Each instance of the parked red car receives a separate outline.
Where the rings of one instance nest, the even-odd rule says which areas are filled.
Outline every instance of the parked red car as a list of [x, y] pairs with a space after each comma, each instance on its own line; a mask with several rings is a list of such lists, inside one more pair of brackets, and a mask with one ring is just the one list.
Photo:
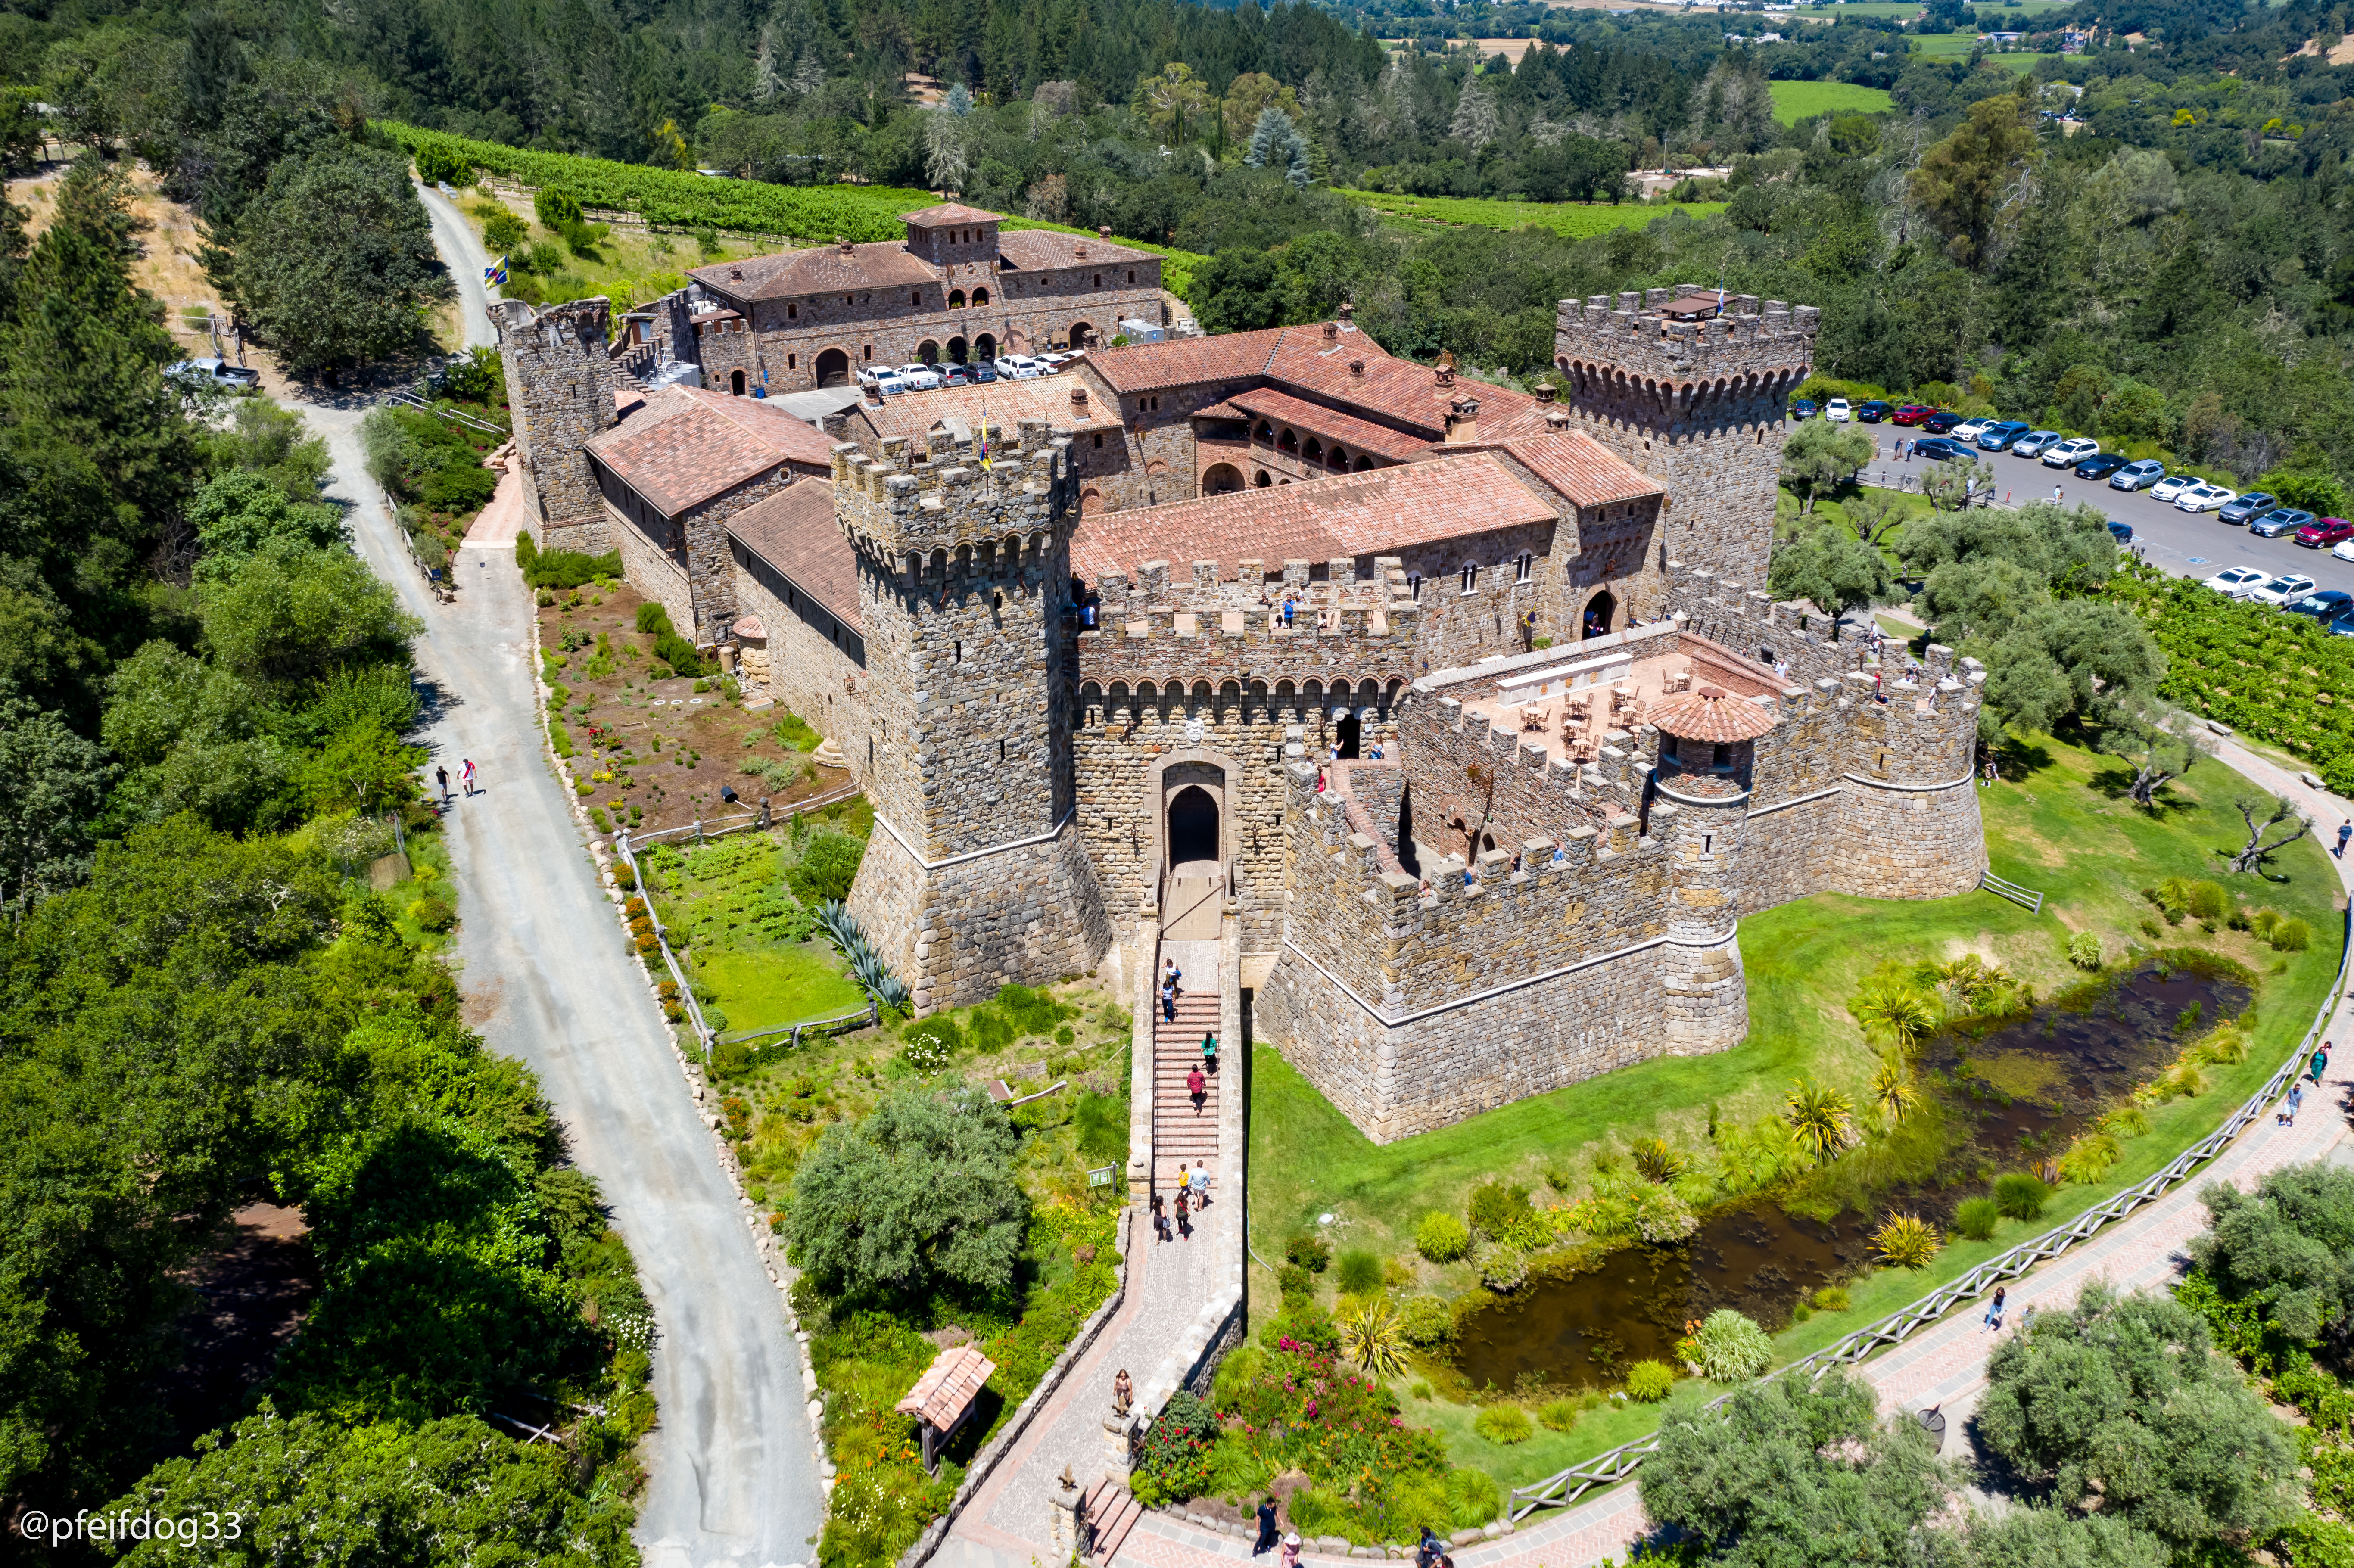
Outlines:
[[2326, 548], [2354, 537], [2354, 522], [2335, 518], [2324, 517], [2297, 530], [2292, 536], [2296, 544], [2313, 548]]
[[1900, 406], [1891, 417], [1891, 422], [1900, 426], [1918, 426], [1936, 411], [1934, 407], [1911, 403]]

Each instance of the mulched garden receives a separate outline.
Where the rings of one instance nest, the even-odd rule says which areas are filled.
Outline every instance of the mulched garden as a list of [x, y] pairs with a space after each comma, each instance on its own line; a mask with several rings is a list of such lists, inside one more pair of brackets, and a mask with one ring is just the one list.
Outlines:
[[637, 835], [755, 810], [764, 797], [777, 811], [813, 797], [839, 794], [854, 783], [848, 769], [821, 767], [810, 758], [822, 737], [779, 705], [748, 710], [731, 677], [677, 669], [694, 656], [663, 619], [657, 629], [640, 630], [659, 612], [622, 582], [599, 577], [569, 589], [542, 588], [538, 594], [543, 673], [552, 691], [550, 735], [559, 755], [574, 759], [597, 829], [607, 833], [625, 826]]

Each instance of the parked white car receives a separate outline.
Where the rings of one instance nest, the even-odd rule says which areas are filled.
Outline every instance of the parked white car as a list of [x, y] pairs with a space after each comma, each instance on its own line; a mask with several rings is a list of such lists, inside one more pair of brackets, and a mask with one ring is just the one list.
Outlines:
[[910, 363], [897, 367], [896, 374], [908, 388], [921, 390], [937, 389], [943, 385], [939, 372], [935, 366], [920, 363]]
[[2233, 598], [2242, 598], [2269, 580], [2267, 574], [2258, 569], [2247, 567], [2230, 567], [2203, 581], [2202, 586]]
[[1045, 368], [1037, 361], [1027, 355], [1001, 355], [996, 363], [998, 373], [1001, 377], [1013, 379], [1035, 379], [1045, 374]]
[[2185, 488], [2175, 499], [2174, 505], [2186, 513], [2198, 514], [2218, 510], [2238, 497], [2238, 493], [2225, 487], [2204, 482], [2196, 482]]
[[1850, 422], [1852, 418], [1852, 412], [1849, 400], [1843, 397], [1833, 397], [1824, 406], [1823, 416], [1829, 422]]
[[1962, 443], [1975, 446], [1979, 439], [1997, 420], [1991, 416], [1972, 418], [1956, 426], [1948, 434], [1950, 439]]
[[2316, 585], [2312, 577], [2298, 574], [2287, 574], [2274, 577], [2242, 596], [2251, 602], [2266, 604], [2277, 608], [2305, 597], [2315, 590]]
[[2334, 546], [2330, 552], [2334, 558], [2349, 561], [2354, 561], [2354, 538], [2349, 538]]
[[2043, 465], [2057, 468], [2072, 468], [2099, 452], [2099, 442], [2094, 439], [2078, 437], [2059, 442], [2046, 450], [2041, 459]]
[[2152, 499], [2166, 503], [2173, 503], [2186, 491], [2200, 482], [2195, 476], [2186, 473], [2175, 473], [2159, 480], [2147, 492]]

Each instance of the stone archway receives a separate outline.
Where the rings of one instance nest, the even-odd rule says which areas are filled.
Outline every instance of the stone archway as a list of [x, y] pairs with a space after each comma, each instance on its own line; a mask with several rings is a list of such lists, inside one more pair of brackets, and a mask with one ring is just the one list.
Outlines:
[[822, 388], [847, 385], [850, 380], [850, 360], [845, 351], [838, 348], [830, 348], [822, 351], [816, 356], [815, 366], [816, 385]]
[[747, 388], [747, 374], [741, 368], [730, 372], [729, 387], [731, 395], [738, 397], [745, 395]]
[[1204, 476], [1202, 490], [1204, 494], [1222, 494], [1243, 489], [1245, 484], [1241, 472], [1231, 463], [1220, 462], [1212, 466]]
[[1617, 611], [1616, 597], [1606, 589], [1598, 591], [1588, 599], [1581, 615], [1581, 639], [1590, 639], [1610, 634], [1616, 629], [1613, 624]]
[[1219, 804], [1201, 784], [1185, 784], [1169, 796], [1165, 809], [1167, 855], [1172, 871], [1195, 863], [1216, 864], [1221, 838]]
[[1362, 728], [1361, 719], [1356, 713], [1351, 712], [1339, 719], [1335, 726], [1335, 743], [1339, 760], [1359, 759]]

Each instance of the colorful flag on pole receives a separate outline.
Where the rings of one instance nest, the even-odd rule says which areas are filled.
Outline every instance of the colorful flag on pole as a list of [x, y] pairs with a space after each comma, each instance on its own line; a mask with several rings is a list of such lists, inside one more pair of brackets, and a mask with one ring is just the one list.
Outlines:
[[986, 405], [984, 399], [978, 431], [978, 450], [981, 466], [985, 472], [992, 469], [988, 452], [986, 416]]
[[487, 286], [503, 286], [508, 281], [507, 259], [504, 255], [484, 268], [484, 281]]

